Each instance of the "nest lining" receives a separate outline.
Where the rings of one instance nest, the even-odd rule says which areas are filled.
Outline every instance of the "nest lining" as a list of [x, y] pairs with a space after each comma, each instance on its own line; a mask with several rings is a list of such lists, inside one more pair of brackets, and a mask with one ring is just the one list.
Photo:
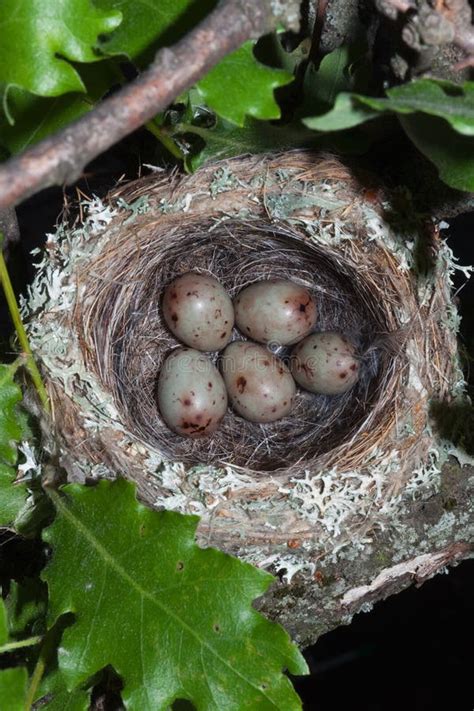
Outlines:
[[[55, 408], [55, 424], [63, 443], [65, 465], [72, 475], [80, 471], [110, 475], [117, 470], [137, 480], [144, 500], [204, 516], [199, 529], [209, 542], [210, 530], [223, 547], [242, 535], [247, 543], [291, 539], [327, 541], [363, 528], [363, 536], [378, 517], [387, 515], [390, 505], [414, 472], [428, 472], [424, 465], [437, 445], [426, 426], [429, 397], [444, 397], [459, 380], [454, 329], [445, 327], [453, 312], [449, 292], [449, 266], [441, 262], [428, 279], [420, 279], [411, 268], [414, 237], [392, 228], [384, 219], [384, 204], [363, 200], [363, 188], [351, 172], [337, 161], [304, 152], [290, 152], [285, 155], [237, 159], [212, 165], [193, 176], [144, 179], [110, 194], [108, 207], [93, 200], [83, 223], [73, 228], [60, 227], [23, 310], [36, 316], [30, 325], [31, 344], [42, 361]], [[176, 343], [163, 324], [160, 311], [161, 290], [173, 277], [190, 269], [208, 272], [220, 279], [232, 294], [250, 282], [271, 276], [287, 276], [315, 290], [322, 314], [317, 329], [338, 328], [356, 340], [363, 358], [362, 378], [356, 389], [337, 399], [301, 394], [295, 414], [279, 423], [260, 427], [229, 414], [223, 428], [211, 440], [191, 441], [173, 436], [160, 422], [153, 390], [160, 361]], [[298, 413], [297, 427], [288, 422]], [[431, 247], [443, 254], [442, 244]]]
[[[171, 459], [189, 464], [234, 464], [255, 470], [273, 471], [287, 468], [296, 463], [305, 466], [353, 435], [375, 403], [383, 382], [404, 368], [402, 350], [385, 337], [391, 327], [382, 304], [382, 294], [364, 281], [364, 276], [340, 260], [336, 261], [315, 244], [310, 244], [296, 231], [272, 228], [262, 221], [244, 222], [228, 221], [217, 226], [200, 221], [198, 228], [188, 218], [164, 236], [151, 234], [149, 243], [128, 266], [126, 280], [107, 281], [108, 264], [103, 261], [104, 275], [95, 264], [96, 286], [82, 318], [89, 326], [83, 333], [84, 340], [93, 344], [97, 369], [104, 384], [117, 402], [127, 429]], [[362, 355], [360, 381], [347, 394], [338, 397], [318, 396], [299, 389], [294, 410], [290, 415], [272, 425], [259, 425], [249, 422], [229, 411], [214, 436], [196, 440], [175, 435], [164, 425], [157, 408], [155, 389], [157, 374], [166, 356], [179, 344], [170, 333], [162, 317], [161, 300], [164, 288], [174, 277], [191, 270], [212, 274], [221, 282], [232, 297], [248, 284], [262, 279], [275, 278], [290, 279], [309, 288], [314, 295], [319, 309], [318, 330], [338, 330], [348, 335]], [[284, 358], [289, 355], [289, 349], [279, 349], [277, 354]], [[242, 335], [236, 330], [233, 338], [241, 339]]]

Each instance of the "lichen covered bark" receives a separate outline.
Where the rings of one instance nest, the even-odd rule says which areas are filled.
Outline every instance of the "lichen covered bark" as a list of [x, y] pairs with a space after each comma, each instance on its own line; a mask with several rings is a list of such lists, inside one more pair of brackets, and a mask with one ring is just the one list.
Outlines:
[[296, 573], [289, 584], [281, 580], [275, 583], [267, 595], [258, 602], [259, 609], [284, 625], [298, 644], [306, 646], [315, 642], [321, 635], [342, 624], [349, 624], [354, 614], [369, 611], [375, 603], [401, 591], [412, 584], [420, 585], [435, 574], [448, 571], [447, 567], [474, 555], [474, 465], [461, 466], [451, 457], [442, 469], [440, 489], [426, 498], [421, 490], [415, 499], [404, 499], [384, 530], [374, 532], [372, 541], [361, 548], [359, 544], [345, 546], [336, 557], [327, 556], [322, 558], [313, 574], [314, 584], [308, 587], [308, 579]]

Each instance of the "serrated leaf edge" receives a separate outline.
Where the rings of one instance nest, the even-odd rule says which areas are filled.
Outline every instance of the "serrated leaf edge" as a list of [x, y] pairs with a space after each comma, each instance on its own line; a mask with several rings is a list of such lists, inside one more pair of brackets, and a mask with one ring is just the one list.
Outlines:
[[[204, 640], [183, 620], [165, 605], [157, 600], [149, 593], [141, 588], [122, 566], [117, 563], [104, 547], [74, 515], [65, 504], [61, 496], [56, 492], [50, 491], [49, 493], [56, 507], [65, 517], [84, 537], [97, 552], [110, 564], [111, 568], [129, 584], [143, 598], [148, 600], [182, 627], [201, 645], [201, 649], [204, 647], [226, 667], [246, 684], [250, 686], [276, 708], [279, 708], [269, 696], [257, 685], [250, 681], [215, 651], [211, 645]], [[273, 580], [273, 576], [263, 571], [258, 571], [262, 576], [262, 595]], [[193, 516], [196, 520], [196, 526], [199, 517]], [[221, 551], [216, 552], [227, 555]], [[146, 511], [146, 507], [141, 507]], [[254, 611], [256, 615], [260, 613]], [[273, 622], [266, 620], [271, 624]]]

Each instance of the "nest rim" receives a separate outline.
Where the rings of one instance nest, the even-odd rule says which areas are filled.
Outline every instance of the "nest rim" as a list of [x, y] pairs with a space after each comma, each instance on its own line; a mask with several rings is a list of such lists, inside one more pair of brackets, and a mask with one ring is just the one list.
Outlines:
[[[396, 230], [385, 216], [393, 208], [387, 195], [381, 191], [376, 203], [352, 172], [337, 159], [302, 150], [262, 157], [240, 157], [212, 164], [192, 176], [153, 176], [115, 189], [100, 208], [102, 223], [97, 233], [79, 230], [84, 253], [73, 245], [69, 234], [60, 236], [47, 264], [62, 260], [71, 248], [73, 265], [65, 279], [71, 288], [71, 298], [58, 311], [56, 303], [42, 314], [43, 324], [61, 325], [68, 334], [68, 358], [71, 352], [83, 362], [82, 374], [68, 378], [60, 372], [65, 361], [46, 353], [41, 335], [35, 343], [43, 361], [55, 407], [55, 428], [63, 443], [63, 462], [71, 474], [93, 471], [92, 476], [112, 476], [118, 471], [137, 482], [143, 500], [189, 513], [199, 512], [203, 517], [199, 529], [208, 542], [211, 535], [233, 549], [241, 526], [246, 546], [272, 540], [279, 545], [291, 531], [309, 544], [323, 527], [332, 538], [341, 534], [341, 523], [360, 537], [389, 506], [416, 471], [422, 471], [436, 440], [427, 427], [429, 396], [444, 398], [457, 376], [455, 331], [444, 328], [443, 319], [451, 305], [447, 272], [436, 272], [431, 283], [424, 286], [409, 264], [413, 247], [406, 244], [407, 234]], [[387, 309], [382, 331], [367, 347], [390, 362], [374, 392], [378, 406], [369, 410], [366, 419], [336, 447], [310, 461], [297, 458], [289, 466], [265, 470], [231, 464], [220, 469], [214, 459], [210, 465], [184, 465], [177, 459], [170, 459], [129, 428], [96, 361], [97, 345], [91, 337], [93, 326], [90, 309], [97, 297], [86, 289], [91, 279], [120, 288], [131, 262], [138, 259], [158, 227], [166, 237], [178, 225], [202, 221], [209, 235], [236, 220], [254, 225], [257, 217], [273, 232], [276, 226], [323, 250], [338, 265], [342, 260], [362, 271], [369, 286], [383, 276], [383, 296]], [[100, 260], [114, 262], [115, 275], [100, 278]], [[249, 531], [247, 510], [259, 510]], [[111, 404], [104, 417], [97, 414], [104, 400]], [[435, 241], [428, 245], [436, 252], [441, 246]], [[148, 202], [143, 214], [135, 208]], [[288, 193], [296, 199], [288, 206]]]

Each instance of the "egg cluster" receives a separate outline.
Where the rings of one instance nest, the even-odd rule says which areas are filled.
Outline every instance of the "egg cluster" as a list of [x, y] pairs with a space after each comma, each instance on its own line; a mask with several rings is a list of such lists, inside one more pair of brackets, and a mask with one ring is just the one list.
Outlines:
[[[158, 405], [163, 419], [170, 429], [182, 436], [200, 437], [212, 434], [219, 426], [227, 410], [229, 399], [234, 411], [250, 422], [269, 423], [285, 417], [293, 408], [298, 384], [310, 392], [331, 395], [343, 394], [358, 381], [359, 366], [354, 347], [343, 335], [335, 332], [312, 332], [317, 323], [317, 304], [308, 289], [288, 280], [265, 280], [247, 286], [237, 296], [233, 302], [219, 281], [208, 275], [190, 272], [175, 279], [165, 290], [163, 300], [163, 316], [173, 335], [186, 346], [174, 350], [166, 359], [159, 374], [157, 390]], [[274, 354], [268, 347], [294, 346], [286, 362]], [[205, 353], [222, 351], [218, 369]], [[231, 341], [234, 325], [248, 340]]]

